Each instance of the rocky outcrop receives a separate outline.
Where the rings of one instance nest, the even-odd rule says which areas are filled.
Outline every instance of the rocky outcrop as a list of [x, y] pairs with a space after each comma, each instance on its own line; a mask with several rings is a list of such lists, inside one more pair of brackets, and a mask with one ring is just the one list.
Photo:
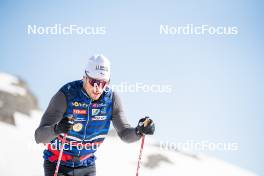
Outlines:
[[0, 73], [0, 121], [10, 124], [15, 125], [14, 113], [17, 112], [23, 113], [27, 115], [30, 115], [30, 111], [35, 109], [39, 109], [38, 107], [38, 103], [36, 98], [30, 90], [26, 82], [23, 80], [15, 76], [8, 74], [4, 73]]

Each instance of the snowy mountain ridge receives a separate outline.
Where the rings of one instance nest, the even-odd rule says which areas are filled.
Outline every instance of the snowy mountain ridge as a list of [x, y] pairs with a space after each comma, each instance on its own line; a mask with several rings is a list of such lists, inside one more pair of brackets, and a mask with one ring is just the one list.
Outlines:
[[0, 73], [0, 90], [6, 92], [7, 92], [14, 95], [21, 95], [21, 96], [25, 95], [27, 91], [26, 90], [26, 89], [20, 86], [18, 86], [19, 80], [18, 78], [12, 75], [5, 73]]
[[32, 93], [26, 82], [19, 78], [15, 76], [5, 73], [1, 73], [0, 71], [0, 121], [13, 125], [15, 125], [14, 115], [16, 112], [20, 112], [30, 116], [30, 111], [33, 110], [38, 109], [38, 106], [37, 99]]

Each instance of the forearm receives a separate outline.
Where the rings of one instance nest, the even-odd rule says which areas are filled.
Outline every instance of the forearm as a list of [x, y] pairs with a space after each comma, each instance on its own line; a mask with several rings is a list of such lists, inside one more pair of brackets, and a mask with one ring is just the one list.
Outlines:
[[118, 134], [123, 141], [129, 143], [131, 143], [137, 141], [142, 137], [136, 134], [136, 129], [131, 127], [128, 128], [123, 129], [121, 132], [118, 133]]
[[121, 115], [117, 116], [115, 114], [115, 117], [113, 119], [113, 124], [116, 130], [118, 135], [122, 140], [123, 141], [129, 143], [135, 142], [141, 138], [141, 136], [136, 134], [136, 129], [130, 126], [125, 117]]
[[57, 135], [56, 135], [54, 131], [54, 126], [56, 125], [53, 125], [49, 126], [41, 126], [36, 129], [35, 134], [35, 141], [38, 143], [48, 143], [55, 138], [56, 138]]

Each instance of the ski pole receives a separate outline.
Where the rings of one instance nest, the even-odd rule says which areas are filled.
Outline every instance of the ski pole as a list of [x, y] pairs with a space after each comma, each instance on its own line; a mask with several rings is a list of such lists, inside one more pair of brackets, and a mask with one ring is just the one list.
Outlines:
[[[62, 157], [65, 144], [67, 135], [67, 133], [63, 133], [64, 135], [63, 139], [62, 140], [62, 145], [61, 143], [62, 147], [61, 146], [60, 151], [56, 167], [54, 174], [54, 176], [57, 176], [59, 170], [60, 164]], [[71, 115], [67, 117], [70, 121], [73, 125], [74, 123], [74, 119], [73, 115]]]
[[141, 146], [139, 155], [137, 165], [137, 169], [136, 176], [139, 176], [139, 172], [141, 160], [143, 151], [144, 143], [145, 139], [145, 135], [143, 135], [141, 139]]
[[[141, 161], [143, 151], [145, 138], [145, 137], [144, 133], [141, 138], [141, 144], [140, 151], [138, 159], [137, 166], [136, 176], [139, 176], [139, 172]], [[149, 123], [150, 121], [148, 117], [143, 123], [144, 127], [146, 127]]]
[[61, 160], [63, 153], [64, 146], [66, 141], [67, 134], [65, 133], [64, 132], [64, 136], [62, 140], [62, 148], [61, 146], [60, 151], [57, 163], [55, 173], [54, 171], [54, 176], [57, 176], [59, 169]]

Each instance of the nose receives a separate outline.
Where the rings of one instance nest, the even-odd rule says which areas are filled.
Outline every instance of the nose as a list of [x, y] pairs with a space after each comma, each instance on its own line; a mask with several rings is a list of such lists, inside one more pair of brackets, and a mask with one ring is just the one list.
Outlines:
[[102, 88], [103, 90], [102, 86], [95, 86], [94, 88], [94, 92], [97, 93], [98, 93], [102, 92]]

